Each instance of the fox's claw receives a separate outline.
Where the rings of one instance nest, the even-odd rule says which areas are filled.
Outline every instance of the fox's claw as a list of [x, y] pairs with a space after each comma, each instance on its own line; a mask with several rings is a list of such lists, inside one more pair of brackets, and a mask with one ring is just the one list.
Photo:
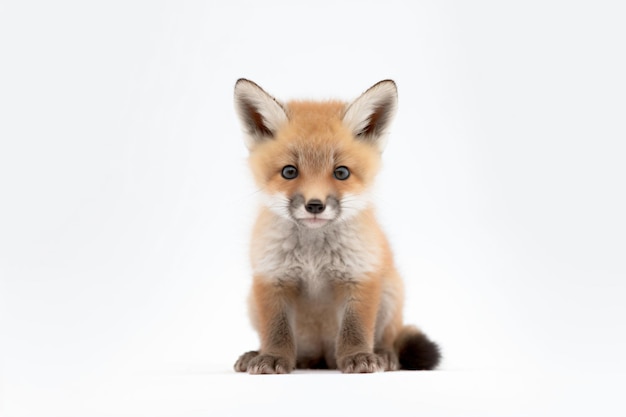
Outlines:
[[338, 368], [344, 373], [371, 373], [385, 370], [385, 364], [383, 358], [376, 354], [372, 353], [359, 353], [339, 359], [338, 363]]
[[247, 371], [251, 374], [283, 374], [290, 373], [294, 367], [286, 358], [264, 354], [258, 354], [247, 363]]
[[251, 360], [259, 355], [259, 351], [250, 351], [241, 355], [236, 362], [234, 366], [235, 371], [240, 372], [246, 372], [248, 368], [248, 366]]

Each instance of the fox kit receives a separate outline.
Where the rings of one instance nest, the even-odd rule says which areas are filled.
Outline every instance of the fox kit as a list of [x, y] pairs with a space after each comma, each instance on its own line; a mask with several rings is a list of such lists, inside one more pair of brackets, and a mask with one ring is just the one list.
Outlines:
[[234, 370], [254, 374], [288, 373], [295, 368], [320, 368], [337, 369], [346, 373], [365, 373], [403, 369], [429, 370], [436, 367], [440, 359], [439, 348], [415, 327], [402, 325], [403, 285], [394, 265], [388, 242], [375, 217], [369, 192], [377, 173], [389, 126], [396, 110], [397, 92], [395, 82], [387, 80], [377, 83], [351, 103], [299, 101], [281, 103], [251, 81], [240, 78], [235, 85], [235, 104], [245, 132], [245, 140], [250, 152], [249, 161], [256, 184], [261, 190], [262, 204], [253, 232], [251, 247], [253, 282], [249, 302], [251, 320], [260, 337], [260, 350], [245, 353], [237, 360]]

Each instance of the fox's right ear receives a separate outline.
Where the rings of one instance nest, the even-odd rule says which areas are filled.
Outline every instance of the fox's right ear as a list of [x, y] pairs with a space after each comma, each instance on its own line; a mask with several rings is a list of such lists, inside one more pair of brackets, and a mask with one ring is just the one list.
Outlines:
[[271, 96], [255, 83], [243, 78], [236, 81], [234, 95], [236, 109], [246, 134], [245, 138], [246, 144], [250, 150], [256, 144], [264, 140], [273, 138], [277, 131], [288, 119], [284, 108], [275, 98]]

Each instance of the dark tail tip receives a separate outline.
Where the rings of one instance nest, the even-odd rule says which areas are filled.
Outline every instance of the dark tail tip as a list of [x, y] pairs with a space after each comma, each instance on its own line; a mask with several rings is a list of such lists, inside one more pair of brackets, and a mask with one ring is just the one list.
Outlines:
[[398, 355], [401, 368], [408, 370], [431, 370], [437, 367], [441, 359], [441, 355], [439, 346], [428, 338], [426, 335], [420, 332], [413, 332], [403, 337], [398, 346]]

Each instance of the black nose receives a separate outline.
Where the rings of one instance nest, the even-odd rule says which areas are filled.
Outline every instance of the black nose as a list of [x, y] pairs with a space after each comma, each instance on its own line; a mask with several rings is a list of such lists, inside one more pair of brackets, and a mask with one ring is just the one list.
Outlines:
[[318, 199], [314, 199], [312, 200], [311, 200], [305, 205], [306, 211], [313, 214], [317, 214], [323, 212], [325, 208], [324, 204], [319, 200]]

